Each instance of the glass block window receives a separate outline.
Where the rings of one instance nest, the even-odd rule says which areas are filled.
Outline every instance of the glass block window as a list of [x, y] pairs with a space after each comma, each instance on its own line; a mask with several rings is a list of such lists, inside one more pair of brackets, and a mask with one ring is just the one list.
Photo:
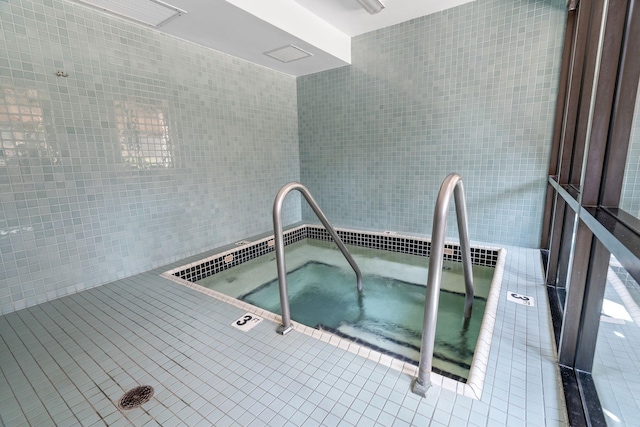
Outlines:
[[55, 164], [59, 159], [59, 153], [51, 147], [46, 138], [45, 127], [43, 121], [43, 111], [37, 90], [33, 89], [24, 89], [8, 87], [1, 87], [0, 94], [0, 166], [6, 166], [10, 164], [18, 164], [18, 159], [37, 158], [51, 158]]
[[138, 169], [161, 168], [169, 168], [173, 166], [173, 158], [167, 115], [162, 109], [154, 106], [116, 101], [115, 106], [116, 119], [122, 162], [132, 168]]

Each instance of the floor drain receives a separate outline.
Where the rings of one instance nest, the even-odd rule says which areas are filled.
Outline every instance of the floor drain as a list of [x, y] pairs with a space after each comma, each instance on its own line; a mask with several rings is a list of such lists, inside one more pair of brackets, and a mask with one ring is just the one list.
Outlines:
[[154, 391], [153, 387], [146, 385], [142, 386], [139, 386], [125, 393], [120, 399], [118, 405], [120, 409], [128, 410], [140, 407], [143, 404], [149, 401], [153, 397]]

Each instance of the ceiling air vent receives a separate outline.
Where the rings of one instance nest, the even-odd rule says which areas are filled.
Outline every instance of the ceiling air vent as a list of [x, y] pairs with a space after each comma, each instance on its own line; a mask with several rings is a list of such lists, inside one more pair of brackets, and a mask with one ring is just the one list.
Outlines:
[[312, 54], [304, 50], [293, 45], [289, 45], [264, 53], [264, 54], [285, 63], [287, 63], [308, 57], [313, 56]]
[[114, 14], [155, 27], [160, 27], [173, 19], [187, 12], [159, 0], [75, 0], [77, 1]]

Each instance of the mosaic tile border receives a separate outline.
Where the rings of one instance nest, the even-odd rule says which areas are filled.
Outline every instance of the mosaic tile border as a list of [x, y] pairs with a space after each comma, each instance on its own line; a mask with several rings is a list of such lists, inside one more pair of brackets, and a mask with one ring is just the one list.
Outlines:
[[[433, 385], [473, 399], [481, 399], [488, 362], [507, 252], [503, 248], [482, 247], [476, 246], [472, 248], [472, 263], [487, 266], [495, 267], [481, 327], [467, 382], [463, 383], [434, 372], [431, 373], [431, 381]], [[281, 324], [281, 316], [192, 282], [187, 277], [198, 280], [232, 267], [274, 250], [273, 235], [251, 242], [246, 239], [240, 248], [233, 248], [207, 258], [164, 272], [161, 276], [174, 282], [260, 316], [277, 324]], [[328, 332], [312, 328], [292, 320], [292, 328], [297, 331], [411, 376], [416, 378], [419, 368], [411, 363], [399, 360], [378, 351], [337, 336]], [[396, 248], [412, 254], [426, 256], [430, 253], [430, 242], [423, 238], [376, 232], [366, 232], [344, 229], [335, 229], [346, 244], [361, 245], [374, 243], [380, 249]], [[330, 240], [329, 234], [320, 226], [304, 224], [283, 232], [285, 246], [306, 238], [318, 238], [322, 240]], [[453, 250], [444, 256], [454, 258], [459, 251], [459, 245], [446, 242], [445, 247]]]
[[[421, 238], [387, 233], [366, 232], [341, 229], [337, 229], [339, 237], [347, 244], [375, 249], [379, 249], [428, 257], [431, 252], [431, 244], [430, 240]], [[496, 248], [488, 248], [472, 247], [471, 252], [472, 264], [485, 266], [494, 267], [497, 261], [498, 253]], [[452, 261], [462, 262], [461, 248], [459, 244], [451, 243], [445, 243], [444, 248], [444, 259]], [[308, 238], [323, 240], [332, 240], [330, 234], [322, 227], [308, 225]]]
[[[273, 235], [253, 242], [244, 239], [241, 246], [220, 253], [208, 258], [171, 270], [171, 274], [183, 279], [195, 282], [276, 250], [274, 248]], [[335, 229], [345, 244], [421, 256], [428, 257], [431, 251], [431, 242], [427, 239], [416, 237], [375, 232], [367, 232], [344, 229]], [[305, 224], [283, 232], [285, 246], [307, 238], [328, 241], [332, 241], [330, 234], [321, 226]], [[498, 249], [486, 247], [471, 247], [472, 264], [491, 267], [495, 267], [498, 259]], [[444, 260], [462, 262], [460, 246], [454, 243], [445, 243], [444, 254]]]

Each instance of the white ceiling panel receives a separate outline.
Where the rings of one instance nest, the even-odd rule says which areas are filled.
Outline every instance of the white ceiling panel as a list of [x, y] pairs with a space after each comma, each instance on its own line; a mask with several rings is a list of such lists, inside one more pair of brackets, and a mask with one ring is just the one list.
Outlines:
[[[475, 0], [382, 0], [386, 8], [371, 16], [362, 6], [358, 0], [170, 0], [170, 5], [179, 11], [168, 9], [162, 12], [169, 15], [156, 16], [134, 13], [129, 18], [154, 26], [161, 25], [157, 30], [216, 50], [292, 76], [301, 76], [349, 65], [351, 58], [351, 37], [460, 5]], [[288, 45], [292, 45], [311, 55], [294, 61], [284, 62], [264, 54]], [[121, 2], [127, 9], [132, 0], [75, 0], [79, 2], [104, 3], [101, 8]], [[161, 3], [160, 0], [136, 0], [135, 3]], [[113, 12], [126, 15], [126, 10]]]

